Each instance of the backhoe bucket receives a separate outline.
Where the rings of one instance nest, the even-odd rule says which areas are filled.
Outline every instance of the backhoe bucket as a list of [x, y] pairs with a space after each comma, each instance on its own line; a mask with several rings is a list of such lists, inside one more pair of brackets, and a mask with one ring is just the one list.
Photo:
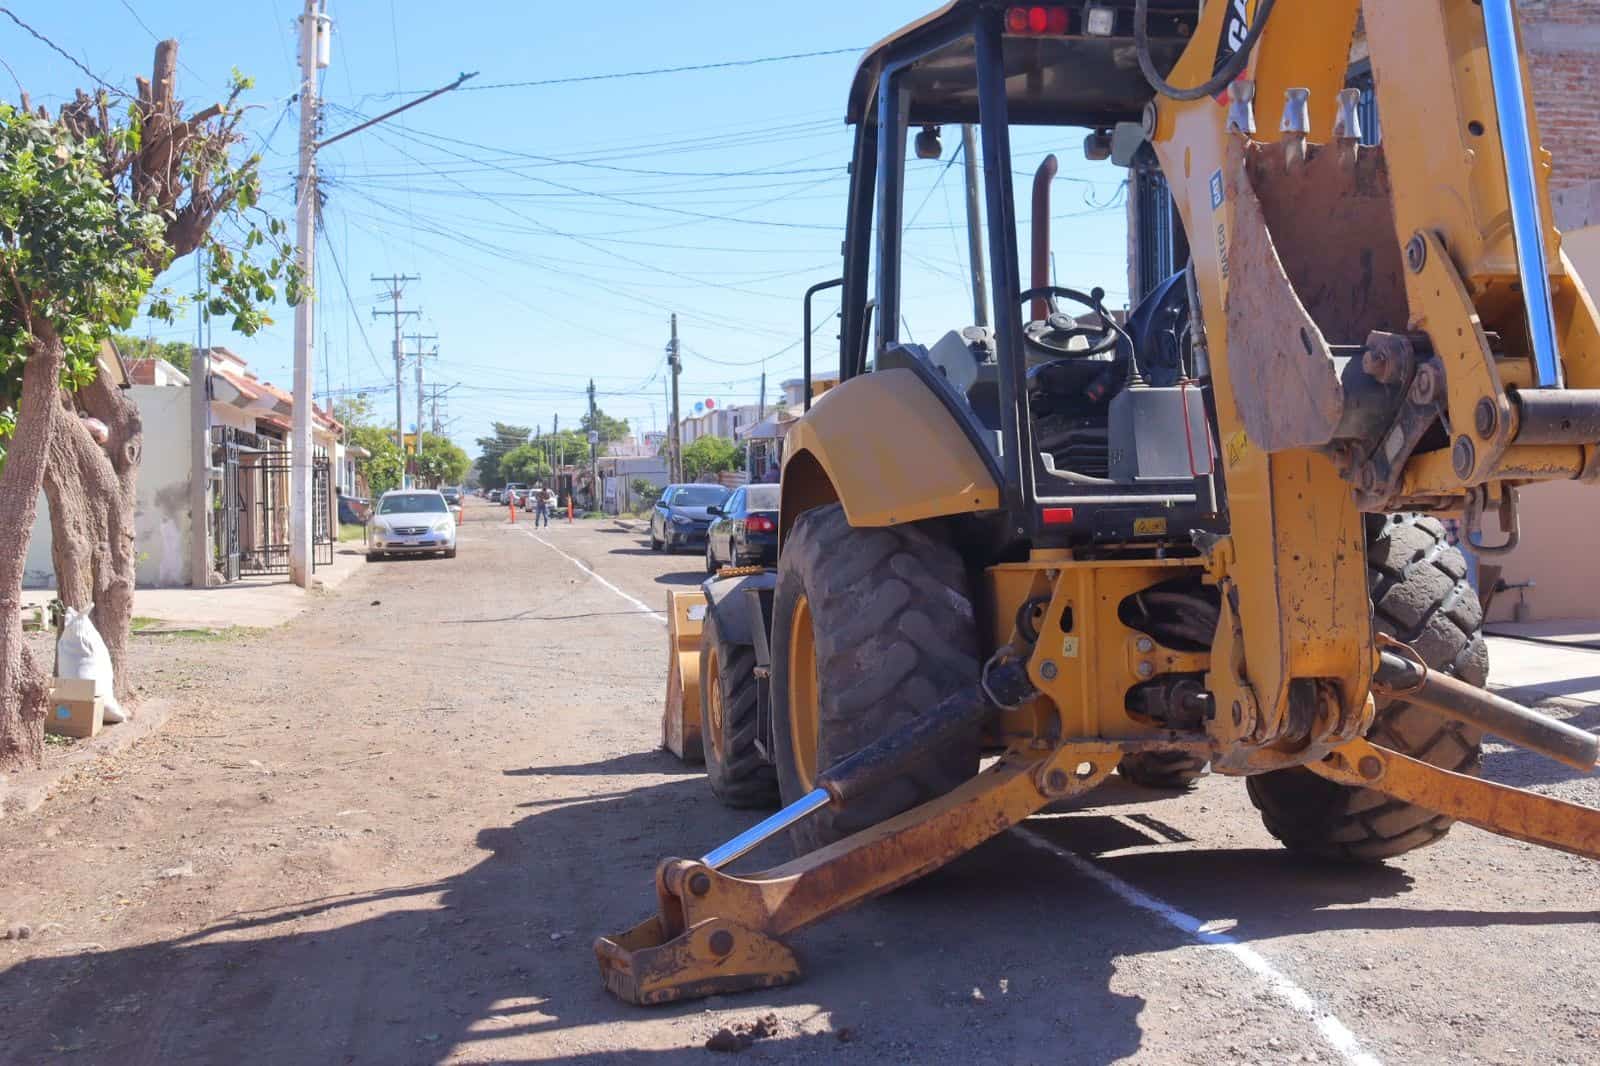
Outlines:
[[668, 680], [663, 713], [663, 746], [684, 761], [694, 763], [703, 761], [699, 667], [701, 632], [707, 609], [707, 601], [703, 591], [695, 590], [669, 592], [667, 613], [669, 646]]

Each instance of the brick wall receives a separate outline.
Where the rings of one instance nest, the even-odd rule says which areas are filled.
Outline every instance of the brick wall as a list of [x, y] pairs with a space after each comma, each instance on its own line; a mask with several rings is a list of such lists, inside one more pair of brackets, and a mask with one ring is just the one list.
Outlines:
[[1518, 5], [1542, 139], [1555, 158], [1552, 188], [1556, 198], [1557, 221], [1565, 229], [1600, 223], [1600, 0], [1521, 0]]

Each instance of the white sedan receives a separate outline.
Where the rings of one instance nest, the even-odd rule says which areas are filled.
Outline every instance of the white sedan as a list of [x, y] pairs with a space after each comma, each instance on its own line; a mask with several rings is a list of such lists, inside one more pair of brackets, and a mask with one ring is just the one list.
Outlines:
[[392, 554], [426, 554], [441, 553], [448, 559], [456, 556], [457, 523], [441, 493], [436, 490], [397, 490], [385, 493], [380, 499], [369, 522], [367, 559], [371, 561]]

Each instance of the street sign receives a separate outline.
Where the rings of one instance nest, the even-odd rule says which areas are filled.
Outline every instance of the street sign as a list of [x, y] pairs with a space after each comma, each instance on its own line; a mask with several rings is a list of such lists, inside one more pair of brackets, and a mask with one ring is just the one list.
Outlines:
[[591, 445], [597, 444], [599, 441], [599, 435], [597, 430], [590, 430], [587, 435], [588, 441]]

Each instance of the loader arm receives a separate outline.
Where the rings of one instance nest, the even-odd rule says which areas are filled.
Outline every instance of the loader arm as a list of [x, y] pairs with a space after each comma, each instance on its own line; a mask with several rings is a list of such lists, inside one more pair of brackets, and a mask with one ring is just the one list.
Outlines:
[[[1312, 743], [1331, 741], [1339, 723], [1365, 719], [1374, 651], [1362, 573], [1361, 513], [1414, 509], [1461, 516], [1476, 546], [1482, 514], [1500, 509], [1505, 529], [1514, 529], [1516, 487], [1536, 481], [1593, 477], [1600, 429], [1600, 331], [1593, 302], [1560, 253], [1560, 235], [1550, 221], [1547, 156], [1539, 145], [1508, 0], [1360, 4], [1359, 0], [1278, 0], [1243, 71], [1223, 96], [1184, 100], [1158, 94], [1144, 121], [1188, 231], [1228, 484], [1231, 533], [1209, 547], [1212, 572], [1225, 591], [1219, 654], [1208, 683], [1221, 709], [1214, 728], [1224, 770], [1262, 769], [1277, 738], [1303, 742], [1306, 715], [1317, 717]], [[1205, 82], [1242, 34], [1241, 4], [1207, 4], [1192, 41], [1167, 80], [1180, 88]], [[1344, 89], [1352, 39], [1363, 15], [1383, 129], [1382, 145], [1361, 144], [1353, 91]], [[1529, 251], [1541, 251], [1550, 298], [1542, 305], [1525, 269]]]

